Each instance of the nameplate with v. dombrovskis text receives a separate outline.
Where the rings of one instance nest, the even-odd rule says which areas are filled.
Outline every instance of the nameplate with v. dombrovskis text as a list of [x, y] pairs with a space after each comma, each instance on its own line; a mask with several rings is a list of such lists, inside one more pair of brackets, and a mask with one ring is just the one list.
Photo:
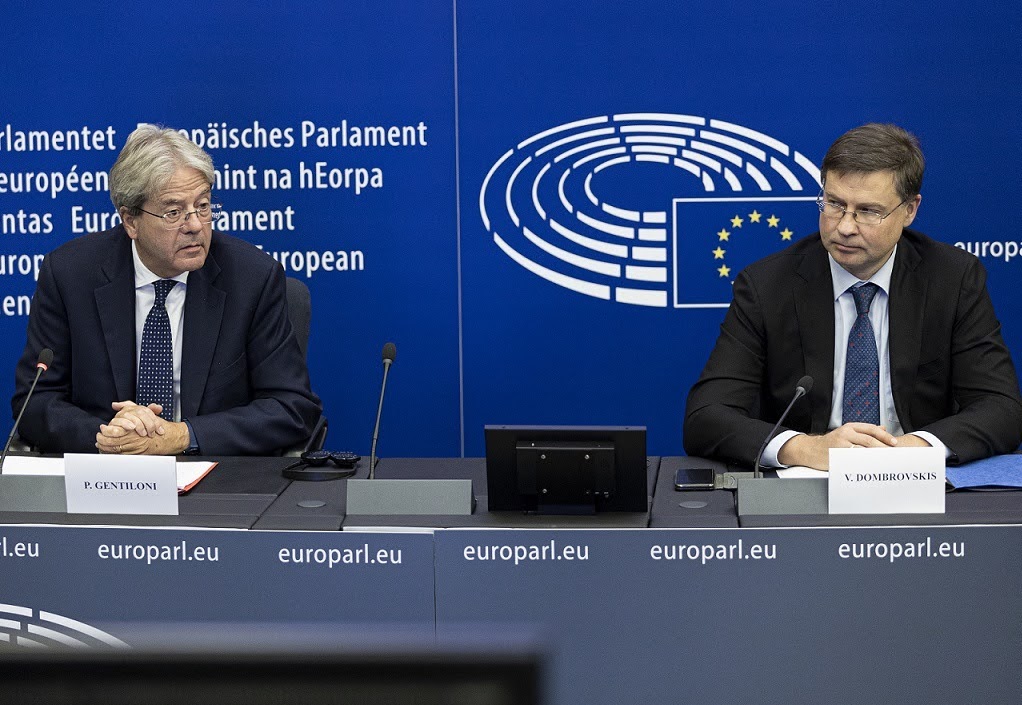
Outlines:
[[858, 448], [830, 449], [830, 465], [828, 495], [829, 514], [852, 514], [945, 513], [945, 456], [943, 448], [892, 448]]
[[67, 513], [173, 515], [178, 515], [178, 491], [175, 458], [171, 456], [127, 456], [84, 454], [66, 454], [64, 460]]

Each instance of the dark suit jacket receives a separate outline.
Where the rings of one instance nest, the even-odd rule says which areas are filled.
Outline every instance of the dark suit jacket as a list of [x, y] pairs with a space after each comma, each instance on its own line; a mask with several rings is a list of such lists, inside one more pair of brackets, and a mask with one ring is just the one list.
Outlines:
[[[181, 384], [181, 416], [190, 422], [204, 455], [269, 454], [307, 439], [321, 412], [320, 400], [311, 392], [306, 364], [288, 319], [283, 268], [249, 243], [215, 232], [204, 267], [189, 274], [184, 309]], [[50, 253], [43, 262], [29, 319], [26, 348], [16, 370], [16, 392], [11, 405], [17, 413], [31, 383], [39, 350], [48, 347], [55, 351], [51, 369], [42, 376], [22, 420], [19, 433], [27, 441], [48, 452], [95, 452], [95, 433], [113, 417], [111, 402], [136, 399], [134, 268], [129, 239], [121, 225], [113, 229], [71, 240]]]
[[[792, 398], [796, 382], [807, 373], [815, 382], [807, 398], [797, 402], [783, 427], [815, 434], [827, 433], [832, 400], [835, 330], [832, 281], [827, 254], [817, 233], [746, 268], [734, 281], [734, 297], [706, 367], [688, 396], [684, 433], [686, 452], [751, 465], [771, 428]], [[986, 272], [977, 259], [966, 252], [906, 228], [899, 243], [892, 275], [889, 302], [889, 349], [893, 398], [903, 431], [930, 431], [951, 449], [953, 463], [1014, 451], [1022, 441], [1022, 404], [1016, 375], [986, 288]]]

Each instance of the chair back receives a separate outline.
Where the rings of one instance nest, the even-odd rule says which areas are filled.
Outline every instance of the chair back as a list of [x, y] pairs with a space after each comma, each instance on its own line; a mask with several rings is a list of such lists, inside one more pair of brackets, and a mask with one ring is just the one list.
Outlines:
[[[296, 338], [303, 356], [307, 359], [307, 352], [310, 334], [311, 318], [311, 294], [306, 284], [296, 278], [286, 277], [286, 294], [289, 318]], [[328, 423], [325, 416], [321, 416], [316, 425], [311, 436], [305, 444], [285, 451], [285, 455], [298, 456], [302, 451], [321, 450], [325, 444], [328, 428]]]
[[305, 283], [293, 277], [286, 277], [286, 294], [288, 309], [288, 315], [302, 354], [307, 357], [307, 351], [310, 333], [311, 313], [311, 294]]

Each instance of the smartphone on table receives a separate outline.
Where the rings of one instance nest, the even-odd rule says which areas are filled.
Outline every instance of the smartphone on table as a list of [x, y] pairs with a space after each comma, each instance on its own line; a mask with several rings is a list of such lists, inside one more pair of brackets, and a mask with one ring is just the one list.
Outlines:
[[677, 469], [675, 477], [675, 490], [679, 491], [686, 490], [699, 490], [714, 489], [714, 484], [715, 474], [713, 468], [705, 467], [684, 467]]

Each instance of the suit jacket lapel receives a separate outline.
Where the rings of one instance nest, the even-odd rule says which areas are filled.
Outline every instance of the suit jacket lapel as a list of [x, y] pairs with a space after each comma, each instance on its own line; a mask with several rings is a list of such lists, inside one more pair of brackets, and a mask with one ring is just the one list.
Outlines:
[[212, 248], [203, 267], [189, 274], [184, 311], [184, 336], [182, 350], [181, 393], [181, 409], [183, 418], [197, 415], [211, 366], [221, 325], [226, 296], [225, 292], [214, 285], [221, 270], [213, 255]]
[[910, 415], [910, 403], [919, 364], [922, 340], [923, 313], [926, 295], [927, 281], [916, 272], [921, 257], [910, 242], [903, 237], [899, 243], [892, 274], [889, 304], [889, 352], [892, 390], [895, 406], [902, 427], [907, 433], [915, 428]]
[[134, 268], [129, 237], [119, 226], [112, 237], [120, 236], [120, 241], [115, 240], [111, 255], [100, 267], [109, 282], [97, 288], [94, 294], [101, 326], [105, 341], [118, 400], [134, 400], [136, 392], [135, 333], [135, 301]]
[[821, 244], [803, 258], [796, 271], [802, 281], [796, 283], [792, 291], [807, 375], [813, 376], [814, 386], [808, 397], [810, 408], [812, 433], [823, 433], [827, 431], [831, 409], [833, 388], [834, 344], [834, 307], [833, 286], [826, 251]]

